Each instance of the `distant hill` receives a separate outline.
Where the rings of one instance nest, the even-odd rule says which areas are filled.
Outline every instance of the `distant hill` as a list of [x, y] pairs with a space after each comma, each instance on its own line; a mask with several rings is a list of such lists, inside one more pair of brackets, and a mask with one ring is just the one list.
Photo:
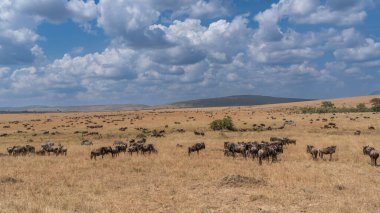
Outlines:
[[370, 95], [375, 95], [380, 94], [380, 90], [376, 90], [378, 91], [375, 91], [369, 94]]
[[257, 105], [272, 104], [285, 103], [296, 102], [309, 101], [310, 99], [283, 98], [277, 97], [265, 96], [255, 95], [240, 95], [236, 96], [231, 96], [214, 98], [200, 99], [186, 101], [171, 103], [166, 106], [173, 107], [215, 107], [236, 106], [246, 106]]
[[49, 106], [36, 106], [14, 107], [0, 107], [0, 112], [4, 113], [11, 112], [26, 112], [24, 113], [31, 112], [100, 112], [105, 111], [103, 112], [112, 111], [117, 111], [136, 110], [143, 109], [151, 107], [146, 105], [132, 104], [119, 104], [117, 105], [99, 105], [77, 106], [53, 106], [55, 107]]

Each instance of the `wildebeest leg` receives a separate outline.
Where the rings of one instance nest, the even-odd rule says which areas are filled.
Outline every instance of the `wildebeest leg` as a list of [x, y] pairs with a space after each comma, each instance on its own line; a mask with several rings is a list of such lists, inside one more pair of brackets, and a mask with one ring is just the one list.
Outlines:
[[259, 160], [259, 165], [262, 165], [262, 157], [260, 155]]
[[197, 150], [197, 154], [199, 157], [199, 150]]

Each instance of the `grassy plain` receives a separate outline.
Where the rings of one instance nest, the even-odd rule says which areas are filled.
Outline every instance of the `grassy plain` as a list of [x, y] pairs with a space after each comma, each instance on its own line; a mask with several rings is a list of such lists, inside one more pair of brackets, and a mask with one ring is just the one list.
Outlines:
[[[38, 156], [0, 157], [0, 212], [380, 212], [380, 167], [371, 166], [369, 157], [362, 154], [362, 146], [368, 144], [380, 150], [380, 114], [366, 113], [334, 114], [298, 114], [293, 111], [294, 106], [317, 106], [321, 100], [301, 103], [247, 107], [234, 107], [195, 109], [165, 109], [101, 113], [0, 114], [0, 135], [7, 132], [8, 136], [0, 137], [0, 152], [5, 153], [8, 146], [29, 144], [39, 148], [41, 143], [49, 140], [65, 145], [68, 149], [68, 156]], [[254, 141], [269, 140], [271, 136], [295, 138], [298, 145], [289, 145], [279, 157], [279, 161], [275, 163], [264, 162], [261, 167], [256, 160], [240, 158], [233, 159], [223, 156], [223, 141]], [[159, 152], [150, 156], [124, 155], [114, 158], [107, 156], [103, 159], [90, 160], [90, 150], [105, 145], [112, 145], [113, 141], [131, 139], [140, 133], [135, 127], [141, 127], [166, 131], [165, 137], [159, 138], [148, 137], [148, 143], [153, 143]], [[254, 132], [213, 132], [207, 126], [212, 120], [222, 118], [226, 115], [231, 116], [237, 128], [251, 128], [253, 124], [263, 124], [274, 127], [282, 126], [284, 119], [296, 121], [296, 126], [287, 126], [281, 130]], [[312, 144], [319, 148], [331, 145], [337, 145], [337, 151], [332, 161], [324, 160], [313, 161], [306, 151], [306, 144]], [[368, 103], [372, 96], [331, 100], [337, 105], [354, 106], [358, 103]], [[187, 147], [201, 141], [206, 142], [206, 148], [198, 155], [187, 156]], [[320, 129], [325, 123], [322, 118], [337, 124], [338, 129]], [[82, 136], [74, 131], [98, 131], [102, 136]], [[89, 139], [94, 142], [94, 146], [80, 146], [81, 139]], [[205, 137], [193, 135], [193, 130], [204, 130]], [[104, 127], [97, 129], [88, 129], [87, 126], [96, 124]], [[361, 130], [362, 134], [358, 136], [353, 135], [355, 130]], [[185, 133], [176, 132], [178, 128], [186, 129]], [[120, 127], [129, 127], [126, 131], [119, 131]], [[375, 126], [375, 130], [368, 130], [369, 125]], [[184, 148], [176, 148], [176, 144], [182, 144]], [[50, 134], [42, 134], [47, 130]]]

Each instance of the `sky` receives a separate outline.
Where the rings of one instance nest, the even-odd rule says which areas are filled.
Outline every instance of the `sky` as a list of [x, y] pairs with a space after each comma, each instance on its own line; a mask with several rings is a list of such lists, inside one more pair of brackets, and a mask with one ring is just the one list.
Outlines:
[[192, 99], [247, 94], [318, 99], [366, 95], [380, 89], [380, 0], [184, 0], [0, 0], [0, 106], [52, 105], [127, 104], [143, 104], [154, 105]]

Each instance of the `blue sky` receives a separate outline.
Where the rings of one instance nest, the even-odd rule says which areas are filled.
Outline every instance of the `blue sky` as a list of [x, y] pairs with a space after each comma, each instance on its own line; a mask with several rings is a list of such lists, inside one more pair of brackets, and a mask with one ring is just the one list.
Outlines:
[[1, 0], [0, 8], [0, 106], [47, 105], [69, 105], [135, 103], [155, 105], [182, 100], [243, 94], [256, 94], [287, 97], [312, 98], [330, 98], [365, 95], [380, 89], [380, 0], [242, 0], [238, 1], [226, 0], [71, 0]]

